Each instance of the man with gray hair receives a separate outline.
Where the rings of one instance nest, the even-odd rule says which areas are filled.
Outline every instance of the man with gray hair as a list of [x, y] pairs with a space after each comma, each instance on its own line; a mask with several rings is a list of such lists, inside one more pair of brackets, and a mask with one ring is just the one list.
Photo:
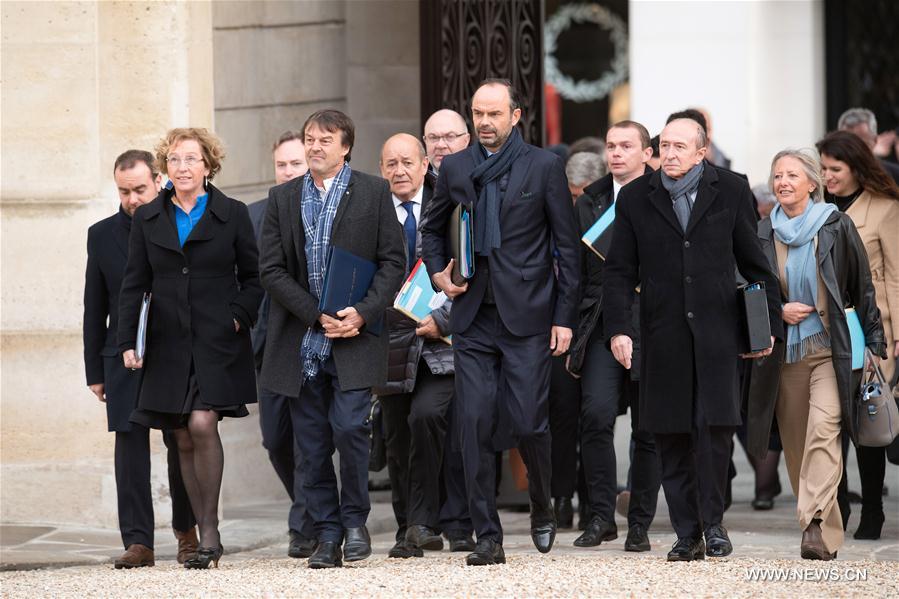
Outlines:
[[[838, 119], [837, 129], [853, 133], [859, 137], [873, 150], [877, 142], [877, 122], [875, 114], [869, 109], [861, 107], [854, 107], [843, 112]], [[882, 166], [893, 179], [899, 184], [899, 167], [891, 162], [878, 157]]]
[[566, 175], [568, 179], [568, 186], [572, 196], [572, 200], [576, 201], [584, 192], [585, 187], [603, 177], [606, 173], [605, 165], [602, 157], [598, 154], [591, 152], [579, 152], [570, 156], [566, 164], [565, 169]]

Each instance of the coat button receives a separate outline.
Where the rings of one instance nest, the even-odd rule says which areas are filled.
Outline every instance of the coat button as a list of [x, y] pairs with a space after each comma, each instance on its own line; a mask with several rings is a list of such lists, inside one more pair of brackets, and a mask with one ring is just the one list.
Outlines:
[[182, 268], [182, 274], [186, 275], [189, 274], [189, 268], [185, 266], [185, 267]]
[[823, 317], [825, 316], [825, 312], [824, 310], [820, 310], [819, 313], [820, 316]]
[[685, 282], [689, 284], [690, 283], [692, 283], [692, 277], [688, 275], [688, 276], [685, 277]]
[[694, 314], [692, 312], [688, 312], [687, 315], [688, 319], [692, 319], [694, 318]]
[[689, 241], [685, 241], [684, 243], [684, 247], [686, 248], [690, 248], [691, 245]]

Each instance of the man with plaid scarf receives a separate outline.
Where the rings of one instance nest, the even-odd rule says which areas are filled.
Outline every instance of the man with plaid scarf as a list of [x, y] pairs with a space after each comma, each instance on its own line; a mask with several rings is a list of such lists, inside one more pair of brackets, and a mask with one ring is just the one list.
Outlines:
[[[261, 374], [261, 387], [293, 398], [290, 403], [295, 438], [301, 450], [307, 508], [316, 528], [317, 546], [308, 563], [311, 568], [341, 567], [343, 561], [365, 560], [371, 553], [371, 541], [365, 525], [370, 509], [367, 484], [371, 387], [386, 382], [387, 333], [380, 321], [402, 283], [406, 258], [405, 245], [386, 180], [352, 170], [349, 164], [355, 129], [351, 119], [340, 111], [328, 109], [311, 114], [302, 128], [309, 173], [271, 189], [261, 234], [260, 268], [263, 285], [271, 296], [268, 335]], [[363, 300], [332, 315], [320, 313], [318, 307], [332, 245], [377, 264], [377, 272]], [[340, 454], [341, 487], [339, 494], [332, 458], [335, 448]]]

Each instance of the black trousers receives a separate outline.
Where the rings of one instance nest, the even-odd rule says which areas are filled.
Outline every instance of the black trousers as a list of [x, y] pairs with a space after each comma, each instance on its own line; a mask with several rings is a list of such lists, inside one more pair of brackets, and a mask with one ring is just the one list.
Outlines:
[[[446, 452], [450, 418], [450, 410], [454, 393], [454, 377], [450, 375], [433, 375], [424, 360], [419, 360], [415, 389], [412, 393], [383, 396], [380, 399], [384, 422], [388, 472], [391, 483], [393, 508], [398, 527], [397, 540], [404, 538], [407, 526], [423, 525], [439, 531], [445, 525], [470, 530], [470, 523], [466, 526], [464, 522], [442, 523], [441, 508], [445, 500], [454, 504], [449, 511], [456, 511], [459, 503], [464, 510], [467, 502], [465, 495], [460, 453]], [[444, 482], [447, 477], [458, 480]], [[457, 461], [454, 468], [448, 461]]]
[[694, 425], [691, 433], [655, 434], [655, 439], [662, 466], [662, 482], [672, 524], [678, 538], [700, 538], [707, 527], [721, 524], [725, 508], [725, 498], [735, 426], [708, 426], [700, 402], [694, 400]]
[[[620, 405], [629, 405], [631, 412], [631, 433], [632, 447], [630, 475], [630, 497], [628, 517], [628, 525], [640, 524], [647, 530], [654, 519], [661, 480], [661, 469], [653, 435], [639, 427], [639, 384], [631, 380], [630, 373], [617, 362], [600, 335], [594, 334], [587, 349], [581, 382], [582, 388], [581, 433], [581, 456], [591, 512], [607, 522], [613, 522], [617, 495], [617, 463], [614, 446], [614, 428]], [[621, 402], [623, 396], [627, 401]]]
[[572, 498], [577, 487], [577, 467], [579, 428], [579, 415], [581, 407], [581, 382], [565, 369], [566, 355], [552, 358], [549, 400], [549, 424], [552, 440], [551, 456], [552, 461], [551, 493], [554, 498]]
[[469, 513], [478, 539], [488, 538], [501, 543], [503, 538], [502, 528], [496, 505], [496, 451], [513, 446], [516, 442], [528, 472], [529, 493], [532, 505], [531, 522], [536, 525], [554, 521], [551, 500], [551, 436], [549, 428], [548, 407], [551, 358], [549, 333], [525, 337], [515, 336], [506, 328], [495, 305], [483, 303], [468, 330], [453, 336], [456, 391], [455, 421], [460, 442], [469, 501]]
[[[115, 439], [115, 471], [119, 525], [124, 548], [134, 544], [142, 544], [152, 549], [154, 545], [154, 529], [155, 525], [151, 489], [151, 470], [149, 428], [137, 424], [131, 424], [131, 431], [117, 431]], [[175, 530], [183, 532], [193, 528], [196, 524], [181, 476], [177, 444], [171, 432], [165, 431], [162, 436], [167, 449], [167, 459], [169, 486], [172, 502], [172, 525]]]
[[268, 453], [269, 459], [275, 471], [285, 488], [292, 502], [288, 518], [289, 529], [307, 538], [314, 538], [315, 534], [313, 522], [306, 509], [305, 493], [303, 487], [302, 459], [299, 444], [294, 434], [294, 415], [291, 409], [291, 404], [297, 402], [299, 398], [294, 398], [259, 389], [259, 420], [262, 436], [262, 443]]

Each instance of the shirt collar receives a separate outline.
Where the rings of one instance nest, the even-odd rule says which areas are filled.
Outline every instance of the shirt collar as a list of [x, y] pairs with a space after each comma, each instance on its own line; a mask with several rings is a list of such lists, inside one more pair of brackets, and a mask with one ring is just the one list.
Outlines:
[[[415, 196], [409, 201], [415, 204], [421, 205], [423, 196], [423, 185], [419, 187], [419, 188]], [[392, 194], [392, 196], [395, 207], [401, 206], [404, 202], [396, 196]]]
[[[319, 191], [326, 195], [336, 177], [336, 176], [328, 178], [323, 180], [323, 188], [316, 187]], [[313, 183], [314, 185], [314, 180]]]

